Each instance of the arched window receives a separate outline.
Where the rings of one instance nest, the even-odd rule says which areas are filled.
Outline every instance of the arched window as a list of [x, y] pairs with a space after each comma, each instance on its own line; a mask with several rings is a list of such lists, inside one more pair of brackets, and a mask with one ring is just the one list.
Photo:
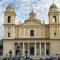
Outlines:
[[56, 22], [56, 16], [53, 16], [53, 22]]
[[8, 23], [11, 23], [11, 16], [8, 16]]

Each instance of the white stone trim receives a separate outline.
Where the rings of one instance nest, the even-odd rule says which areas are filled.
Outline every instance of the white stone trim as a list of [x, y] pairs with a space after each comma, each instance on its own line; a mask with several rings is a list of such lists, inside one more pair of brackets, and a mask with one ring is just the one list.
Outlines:
[[29, 42], [28, 43], [28, 57], [30, 55], [30, 51]]
[[46, 41], [45, 43], [45, 56], [46, 54]]
[[20, 37], [20, 25], [19, 27], [19, 39]]
[[40, 43], [40, 57], [41, 55], [41, 41]]
[[24, 41], [23, 43], [23, 57], [25, 52], [24, 51], [25, 50], [24, 47]]
[[35, 56], [36, 54], [36, 41], [35, 43]]
[[26, 31], [24, 27], [24, 38], [25, 36], [25, 31]]

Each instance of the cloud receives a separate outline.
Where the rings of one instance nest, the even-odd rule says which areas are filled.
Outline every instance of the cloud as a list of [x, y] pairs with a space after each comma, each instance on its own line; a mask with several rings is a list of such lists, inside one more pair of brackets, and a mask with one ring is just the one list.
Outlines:
[[[35, 10], [37, 14], [37, 18], [41, 20], [42, 22], [44, 20], [47, 24], [48, 22], [48, 13], [50, 5], [53, 3], [53, 0], [2, 0], [0, 3], [0, 18], [1, 16], [0, 21], [0, 38], [4, 37], [3, 36], [3, 22], [4, 18], [3, 13], [6, 9], [6, 8], [10, 2], [12, 3], [16, 11], [17, 16], [16, 17], [16, 21], [22, 21], [22, 22], [27, 19], [29, 18], [29, 13], [30, 13], [32, 9], [36, 9]], [[54, 0], [54, 2], [60, 9], [60, 0]]]

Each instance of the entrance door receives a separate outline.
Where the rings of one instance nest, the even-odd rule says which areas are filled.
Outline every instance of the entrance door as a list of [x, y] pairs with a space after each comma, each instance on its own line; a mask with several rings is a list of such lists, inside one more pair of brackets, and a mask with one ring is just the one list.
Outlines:
[[46, 49], [46, 54], [49, 55], [49, 49]]
[[30, 47], [30, 55], [34, 55], [34, 47]]
[[16, 53], [14, 54], [19, 55], [17, 54], [21, 52], [17, 49], [16, 48]]

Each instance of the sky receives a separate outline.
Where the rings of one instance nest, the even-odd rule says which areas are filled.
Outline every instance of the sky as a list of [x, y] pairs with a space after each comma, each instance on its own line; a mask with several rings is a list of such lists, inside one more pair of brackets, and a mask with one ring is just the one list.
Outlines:
[[25, 22], [23, 21], [29, 18], [29, 14], [32, 10], [33, 8], [36, 14], [36, 18], [41, 20], [42, 22], [44, 19], [45, 23], [48, 23], [48, 16], [49, 8], [53, 2], [54, 1], [54, 2], [60, 10], [60, 6], [59, 8], [60, 4], [60, 0], [4, 0], [0, 0], [0, 41], [3, 37], [4, 31], [3, 27], [4, 19], [4, 11], [6, 11], [6, 9], [9, 3], [12, 3], [13, 7], [14, 6], [16, 13], [16, 22], [20, 22], [18, 21], [23, 22]]

